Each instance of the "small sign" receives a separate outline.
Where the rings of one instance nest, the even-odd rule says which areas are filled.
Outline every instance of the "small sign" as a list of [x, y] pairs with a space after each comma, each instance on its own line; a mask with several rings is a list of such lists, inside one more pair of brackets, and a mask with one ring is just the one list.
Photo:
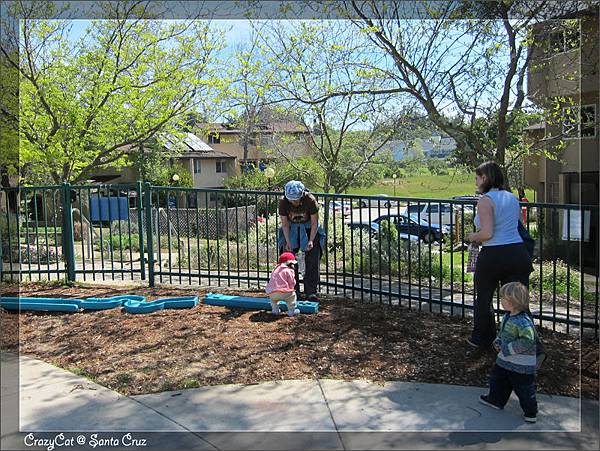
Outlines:
[[[562, 240], [581, 241], [582, 227], [582, 211], [574, 210], [566, 210], [563, 215]], [[589, 241], [590, 229], [590, 211], [586, 209], [583, 213], [583, 241]]]
[[92, 196], [90, 199], [90, 220], [93, 222], [111, 222], [117, 220], [127, 220], [129, 215], [128, 205], [128, 201], [126, 197], [115, 197], [107, 198], [109, 197]]

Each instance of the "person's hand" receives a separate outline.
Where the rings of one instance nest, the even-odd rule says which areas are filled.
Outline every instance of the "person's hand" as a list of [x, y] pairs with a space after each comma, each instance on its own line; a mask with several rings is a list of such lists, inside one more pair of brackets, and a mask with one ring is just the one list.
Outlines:
[[308, 241], [306, 248], [306, 250], [307, 252], [312, 250], [314, 245], [313, 246], [313, 241]]
[[496, 352], [500, 352], [501, 348], [499, 344], [494, 342], [493, 347]]
[[475, 235], [476, 237], [476, 232], [472, 232], [467, 235], [467, 240], [471, 243], [478, 245], [478, 242], [474, 240]]

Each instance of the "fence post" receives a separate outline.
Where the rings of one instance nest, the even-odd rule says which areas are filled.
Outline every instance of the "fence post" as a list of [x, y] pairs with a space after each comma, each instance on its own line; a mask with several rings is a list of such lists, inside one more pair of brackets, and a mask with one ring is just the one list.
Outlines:
[[75, 256], [74, 243], [73, 220], [71, 202], [71, 183], [65, 182], [62, 186], [62, 200], [63, 204], [62, 221], [62, 234], [63, 254], [65, 259], [67, 278], [68, 281], [75, 281]]
[[153, 242], [152, 211], [152, 207], [151, 196], [152, 192], [150, 183], [146, 181], [144, 192], [144, 206], [146, 218], [146, 231], [147, 235], [146, 246], [148, 254], [148, 273], [149, 287], [154, 287], [154, 261]]
[[143, 189], [141, 181], [137, 181], [136, 185], [137, 199], [137, 207], [138, 229], [139, 242], [140, 262], [141, 280], [146, 280], [146, 274], [145, 267], [146, 261], [144, 253], [144, 240], [143, 217], [143, 206], [142, 199]]

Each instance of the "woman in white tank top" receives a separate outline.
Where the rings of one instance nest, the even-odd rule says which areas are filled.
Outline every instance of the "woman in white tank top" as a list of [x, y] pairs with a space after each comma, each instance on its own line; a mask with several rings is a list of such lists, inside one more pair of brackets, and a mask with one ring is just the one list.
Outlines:
[[483, 245], [477, 260], [474, 276], [476, 295], [474, 303], [474, 327], [471, 336], [467, 341], [473, 346], [486, 347], [491, 345], [496, 336], [496, 328], [493, 304], [494, 294], [499, 284], [517, 281], [529, 286], [529, 276], [533, 269], [526, 247], [518, 231], [518, 223], [520, 212], [518, 199], [511, 193], [505, 189], [505, 178], [499, 165], [490, 161], [480, 165], [476, 170], [476, 183], [481, 196], [478, 202], [475, 220], [477, 231], [468, 235], [469, 241]]

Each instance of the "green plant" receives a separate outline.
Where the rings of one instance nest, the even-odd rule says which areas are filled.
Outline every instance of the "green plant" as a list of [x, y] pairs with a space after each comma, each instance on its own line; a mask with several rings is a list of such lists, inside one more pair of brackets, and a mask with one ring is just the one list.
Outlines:
[[181, 383], [181, 388], [186, 389], [192, 388], [196, 388], [200, 387], [200, 383], [197, 380], [193, 379], [184, 379]]
[[129, 232], [133, 234], [139, 234], [139, 228], [137, 222], [130, 221], [124, 220], [120, 220], [116, 221], [112, 221], [110, 228], [113, 234], [128, 234]]
[[139, 234], [125, 234], [117, 235], [119, 234], [107, 237], [103, 237], [103, 246], [101, 246], [100, 241], [95, 243], [95, 249], [99, 251], [104, 249], [104, 252], [110, 252], [110, 248], [114, 251], [119, 250], [131, 250], [136, 252], [140, 250], [139, 241]]
[[535, 292], [541, 291], [552, 295], [556, 289], [556, 294], [565, 295], [568, 291], [571, 297], [577, 298], [580, 294], [580, 273], [572, 268], [569, 269], [567, 264], [559, 259], [552, 261], [542, 261], [541, 270], [539, 265], [535, 263], [533, 272], [530, 276], [530, 291]]

